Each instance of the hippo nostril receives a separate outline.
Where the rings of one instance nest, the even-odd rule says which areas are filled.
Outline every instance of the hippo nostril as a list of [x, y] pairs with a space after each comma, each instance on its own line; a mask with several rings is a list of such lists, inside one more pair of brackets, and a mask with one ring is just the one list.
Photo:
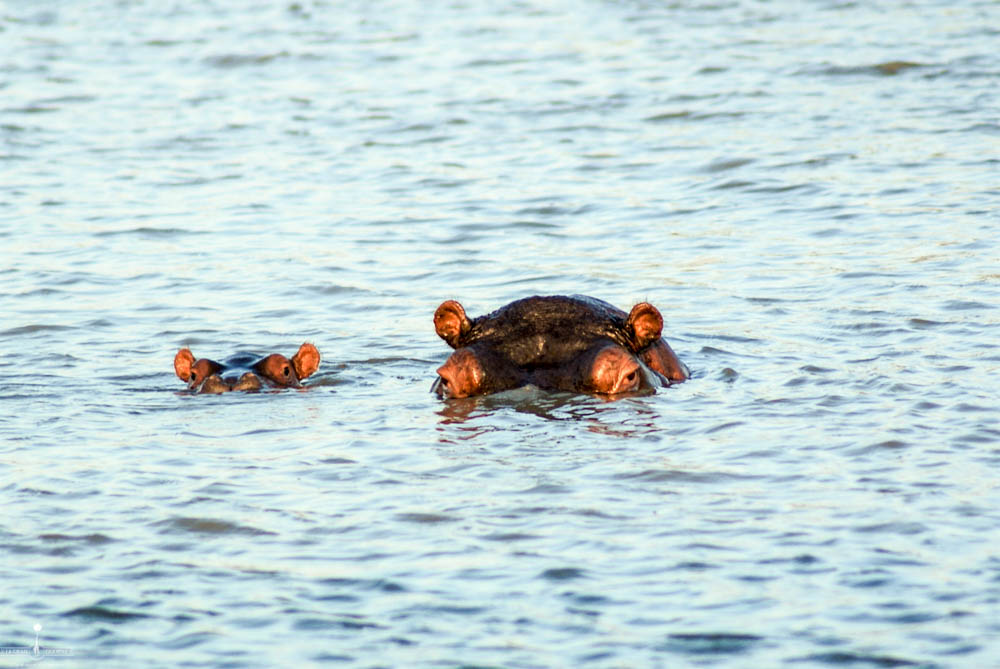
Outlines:
[[285, 377], [289, 377], [290, 375], [290, 368], [286, 365], [283, 370], [283, 373]]

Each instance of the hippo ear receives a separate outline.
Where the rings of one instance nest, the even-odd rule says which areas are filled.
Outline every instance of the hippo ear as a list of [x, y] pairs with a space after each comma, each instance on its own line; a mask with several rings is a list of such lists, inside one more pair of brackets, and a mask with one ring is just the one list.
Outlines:
[[626, 329], [630, 334], [637, 351], [641, 350], [661, 337], [663, 326], [663, 320], [659, 311], [649, 303], [643, 302], [634, 306], [628, 316], [626, 323]]
[[453, 300], [447, 300], [438, 307], [434, 315], [434, 322], [436, 333], [453, 348], [457, 348], [463, 336], [469, 332], [471, 324], [461, 304]]
[[187, 384], [190, 380], [191, 368], [195, 361], [193, 354], [189, 349], [183, 348], [175, 355], [174, 364], [175, 372], [178, 377]]
[[306, 342], [301, 345], [297, 353], [292, 357], [291, 361], [295, 369], [296, 374], [299, 380], [304, 379], [313, 374], [318, 368], [320, 360], [320, 355], [318, 350], [313, 344]]

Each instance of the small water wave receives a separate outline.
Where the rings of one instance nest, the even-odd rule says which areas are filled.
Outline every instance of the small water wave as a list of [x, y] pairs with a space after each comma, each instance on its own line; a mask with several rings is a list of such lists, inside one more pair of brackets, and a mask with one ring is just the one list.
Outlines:
[[80, 619], [90, 622], [124, 623], [151, 618], [149, 614], [112, 607], [111, 603], [99, 603], [95, 605], [76, 608], [63, 613], [63, 617]]
[[817, 663], [836, 666], [888, 668], [918, 666], [932, 668], [939, 665], [931, 664], [921, 661], [909, 660], [894, 656], [876, 654], [872, 653], [841, 651], [830, 651], [832, 652], [819, 653], [792, 660], [792, 662]]
[[98, 533], [82, 535], [69, 535], [54, 533], [50, 534], [41, 534], [37, 537], [42, 541], [49, 542], [82, 543], [90, 545], [102, 545], [116, 541], [107, 535]]
[[480, 536], [479, 538], [485, 541], [492, 541], [504, 543], [514, 543], [524, 541], [530, 541], [540, 539], [540, 535], [521, 532], [499, 532]]
[[221, 69], [229, 69], [250, 66], [257, 66], [270, 64], [274, 61], [288, 58], [292, 55], [287, 51], [279, 51], [279, 52], [256, 54], [222, 54], [210, 56], [203, 59], [203, 62], [210, 67]]
[[765, 642], [765, 638], [752, 634], [716, 632], [712, 633], [676, 633], [670, 634], [667, 641], [660, 646], [660, 650], [687, 655], [701, 656], [706, 655], [721, 655], [740, 654], [748, 652], [761, 643]]
[[110, 230], [103, 230], [93, 233], [96, 238], [110, 238], [124, 236], [134, 236], [151, 239], [167, 239], [175, 237], [192, 236], [212, 234], [210, 231], [204, 229], [200, 230], [187, 228], [138, 226], [138, 227]]
[[214, 641], [218, 639], [220, 635], [214, 632], [192, 632], [181, 634], [175, 637], [169, 638], [158, 643], [156, 647], [166, 650], [171, 650], [176, 651], [194, 648], [200, 645]]
[[659, 124], [676, 122], [680, 121], [689, 122], [736, 120], [747, 116], [748, 112], [715, 112], [684, 110], [664, 112], [644, 118], [643, 121], [648, 123]]
[[584, 569], [573, 567], [561, 567], [546, 569], [539, 577], [545, 580], [559, 582], [570, 581], [585, 578], [586, 574]]
[[263, 536], [276, 534], [275, 532], [233, 522], [211, 518], [191, 517], [178, 517], [155, 522], [152, 526], [158, 528], [161, 534], [177, 534], [214, 535], [220, 536], [233, 535]]
[[895, 60], [872, 64], [847, 66], [828, 66], [813, 73], [818, 74], [835, 76], [866, 75], [894, 76], [911, 70], [929, 68], [927, 64], [902, 60]]
[[458, 517], [444, 514], [421, 512], [408, 512], [406, 513], [397, 513], [395, 517], [399, 520], [405, 522], [421, 524], [429, 524], [450, 523], [461, 519]]
[[363, 616], [342, 614], [341, 616], [328, 618], [304, 617], [296, 619], [293, 625], [294, 629], [302, 631], [319, 631], [341, 629], [356, 631], [370, 629], [387, 629], [384, 625], [368, 620]]
[[[700, 472], [681, 470], [657, 470], [653, 469], [636, 472], [630, 472], [615, 474], [612, 478], [648, 482], [692, 483], [709, 484], [715, 484], [728, 481], [743, 480], [750, 480], [758, 477], [751, 475], [736, 474], [728, 472]], [[717, 431], [725, 428], [715, 427], [710, 431]]]
[[713, 173], [734, 170], [753, 163], [757, 160], [751, 157], [743, 157], [739, 158], [727, 158], [719, 160], [715, 160], [702, 168], [702, 170], [708, 173]]
[[17, 337], [29, 335], [36, 335], [50, 333], [58, 333], [78, 329], [74, 326], [49, 324], [40, 324], [35, 324], [20, 326], [4, 330], [0, 330], [0, 337]]

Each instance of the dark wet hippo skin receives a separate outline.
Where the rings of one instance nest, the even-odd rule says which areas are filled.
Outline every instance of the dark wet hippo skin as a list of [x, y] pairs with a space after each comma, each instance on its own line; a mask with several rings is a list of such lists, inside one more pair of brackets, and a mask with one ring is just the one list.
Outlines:
[[301, 387], [301, 381], [315, 372], [320, 363], [320, 354], [314, 345], [308, 342], [303, 344], [291, 359], [277, 353], [264, 356], [242, 353], [231, 356], [221, 363], [206, 358], [196, 359], [188, 348], [181, 349], [175, 356], [174, 366], [177, 376], [188, 384], [189, 389], [198, 393], [221, 393], [233, 391], [253, 391], [268, 387], [272, 388]]
[[469, 320], [461, 304], [453, 300], [443, 302], [434, 313], [435, 330], [455, 351], [437, 371], [439, 378], [431, 389], [446, 398], [459, 398], [494, 393], [530, 384], [543, 389], [613, 396], [646, 392], [686, 380], [690, 373], [662, 337], [663, 319], [659, 311], [647, 302], [637, 304], [627, 313], [601, 300], [584, 296], [534, 296], [515, 301], [487, 315]]

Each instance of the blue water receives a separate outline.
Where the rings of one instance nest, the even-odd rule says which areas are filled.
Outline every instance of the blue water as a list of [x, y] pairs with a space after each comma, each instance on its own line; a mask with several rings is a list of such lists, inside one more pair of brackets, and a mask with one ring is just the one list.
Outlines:
[[[27, 664], [37, 634], [46, 666], [117, 667], [488, 667], [979, 667], [1000, 666], [1000, 60], [1000, 7], [994, 2], [452, 2], [39, 2], [0, 5], [0, 647], [0, 667]], [[662, 310], [666, 338], [695, 376], [654, 396], [615, 401], [525, 389], [473, 400], [442, 402], [428, 391], [450, 349], [435, 336], [430, 317], [444, 299], [457, 299], [475, 316], [529, 294], [590, 294], [625, 309], [644, 299]], [[171, 365], [179, 347], [212, 358], [246, 350], [292, 354], [304, 340], [316, 343], [324, 358], [307, 391], [187, 396]]]

